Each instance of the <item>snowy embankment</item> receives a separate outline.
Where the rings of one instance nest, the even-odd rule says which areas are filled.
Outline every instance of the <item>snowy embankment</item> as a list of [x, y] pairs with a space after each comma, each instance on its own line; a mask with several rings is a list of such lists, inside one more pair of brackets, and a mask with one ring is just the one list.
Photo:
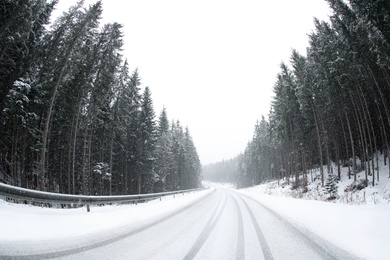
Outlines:
[[[384, 164], [383, 157], [380, 157], [379, 164], [379, 173], [380, 171], [379, 182], [377, 179], [377, 172], [375, 172], [375, 186], [372, 185], [372, 175], [368, 175], [368, 183], [367, 187], [361, 189], [357, 189], [357, 184], [362, 184], [365, 179], [365, 172], [361, 171], [357, 173], [357, 181], [354, 183], [354, 177], [348, 178], [348, 167], [341, 167], [341, 179], [335, 183], [336, 193], [335, 199], [329, 201], [333, 203], [342, 203], [355, 205], [358, 204], [380, 204], [382, 203], [390, 205], [390, 189], [389, 166]], [[302, 186], [297, 189], [292, 188], [295, 180], [292, 176], [288, 184], [286, 178], [278, 181], [273, 181], [244, 189], [248, 191], [276, 196], [299, 198], [309, 200], [318, 200], [322, 201], [329, 200], [330, 195], [321, 184], [319, 169], [315, 169], [307, 174], [307, 192], [303, 192]], [[328, 175], [326, 167], [324, 167], [325, 183], [326, 184]], [[333, 165], [333, 173], [337, 176], [337, 169], [335, 165]], [[355, 184], [355, 189], [350, 188]]]
[[87, 212], [86, 207], [69, 209], [51, 208], [44, 208], [28, 205], [8, 203], [0, 198], [0, 223], [4, 223], [0, 227], [0, 244], [12, 242], [56, 240], [65, 240], [81, 236], [103, 233], [114, 229], [135, 224], [141, 224], [155, 218], [178, 210], [208, 194], [212, 189], [201, 191], [188, 194], [164, 197], [160, 200], [155, 200], [135, 205], [110, 205], [101, 207], [97, 206], [91, 207], [91, 212]]
[[[157, 200], [143, 204], [97, 207], [92, 207], [91, 212], [87, 212], [86, 208], [70, 209], [43, 208], [25, 205], [7, 203], [0, 199], [0, 226], [0, 255], [5, 255], [14, 248], [19, 246], [35, 248], [39, 244], [62, 245], [73, 242], [83, 237], [97, 237], [107, 232], [131, 225], [141, 225], [162, 215], [179, 210], [213, 191], [212, 189], [195, 193], [165, 198], [161, 201]], [[283, 187], [270, 183], [237, 191], [255, 199], [304, 232], [312, 232], [341, 248], [359, 257], [367, 259], [388, 259], [388, 252], [387, 245], [390, 241], [390, 226], [388, 222], [390, 218], [390, 206], [383, 197], [386, 192], [379, 193], [381, 189], [388, 187], [385, 183], [389, 180], [382, 175], [381, 182], [373, 188], [377, 189], [378, 197], [375, 202], [366, 199], [366, 204], [354, 205], [313, 200], [313, 198], [320, 198], [312, 195], [310, 199], [298, 199], [281, 196], [290, 194], [291, 190], [288, 186]], [[319, 191], [312, 182], [309, 186], [308, 198], [311, 191]], [[346, 185], [348, 181], [344, 180], [339, 185]], [[271, 190], [279, 196], [269, 195]], [[232, 187], [222, 186], [226, 188], [234, 189]], [[341, 198], [336, 202], [342, 202]]]
[[[357, 173], [357, 181], [348, 178], [348, 167], [341, 168], [341, 179], [336, 183], [337, 193], [334, 200], [328, 200], [329, 195], [325, 189], [321, 187], [321, 181], [319, 177], [319, 170], [308, 173], [308, 183], [307, 192], [303, 192], [301, 188], [292, 190], [293, 178], [288, 185], [286, 180], [274, 181], [240, 190], [240, 192], [255, 199], [293, 224], [303, 229], [314, 233], [345, 250], [365, 259], [389, 259], [388, 245], [390, 241], [390, 227], [389, 223], [390, 217], [390, 182], [388, 165], [384, 165], [382, 157], [379, 162], [380, 168], [379, 183], [375, 177], [376, 184], [372, 186], [372, 176], [369, 176], [368, 186], [364, 189], [351, 191], [351, 186], [355, 183], [359, 183], [365, 179], [365, 171]], [[233, 188], [229, 184], [221, 186], [227, 188]], [[337, 174], [337, 169], [334, 165], [333, 172]], [[324, 170], [327, 177], [326, 169]]]
[[[366, 200], [367, 204], [354, 205], [343, 203], [341, 199], [330, 202], [308, 199], [311, 194], [307, 194], [306, 199], [301, 199], [289, 197], [292, 193], [290, 188], [285, 186], [284, 188], [278, 186], [273, 183], [268, 183], [249, 188], [238, 190], [237, 191], [258, 201], [272, 211], [301, 230], [311, 232], [328, 241], [342, 249], [364, 259], [384, 260], [389, 259], [389, 254], [388, 245], [390, 241], [390, 226], [388, 223], [390, 219], [390, 206], [385, 199], [376, 199], [376, 204], [372, 201]], [[208, 185], [213, 186], [235, 190], [231, 184], [207, 183]], [[376, 189], [383, 189], [387, 184], [378, 184]], [[388, 182], [387, 178], [383, 178], [381, 183]], [[321, 194], [325, 199], [327, 194]], [[317, 196], [311, 196], [311, 198], [320, 198]]]
[[320, 201], [309, 200], [305, 200], [267, 195], [256, 192], [245, 190], [241, 190], [240, 192], [255, 199], [291, 223], [299, 228], [313, 233], [321, 237], [335, 245], [359, 257], [367, 259], [389, 259], [389, 254], [388, 245], [390, 241], [390, 225], [388, 224], [390, 217], [390, 206], [384, 203], [373, 205], [358, 205], [338, 204]]

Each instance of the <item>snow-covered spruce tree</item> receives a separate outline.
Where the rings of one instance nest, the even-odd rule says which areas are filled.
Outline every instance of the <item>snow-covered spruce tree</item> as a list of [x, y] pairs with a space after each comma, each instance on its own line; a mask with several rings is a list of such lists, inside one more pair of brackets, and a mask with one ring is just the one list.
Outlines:
[[[82, 145], [82, 139], [84, 131], [85, 119], [85, 113], [90, 97], [91, 89], [96, 77], [97, 69], [100, 65], [111, 62], [112, 58], [107, 53], [107, 59], [102, 59], [102, 53], [104, 49], [103, 33], [98, 31], [97, 26], [91, 26], [85, 33], [82, 40], [77, 43], [64, 72], [64, 78], [60, 83], [53, 108], [55, 116], [53, 116], [50, 131], [50, 145], [48, 148], [48, 157], [47, 159], [49, 163], [48, 172], [54, 172], [55, 174], [50, 175], [50, 184], [57, 183], [60, 192], [65, 193], [82, 193], [82, 182], [80, 166], [83, 162]], [[43, 44], [46, 47], [42, 53], [46, 55], [47, 47], [54, 43], [52, 38], [49, 36]], [[68, 15], [64, 13], [64, 17], [60, 17], [54, 24], [55, 28], [63, 27], [62, 20]], [[118, 37], [112, 37], [113, 43]], [[55, 61], [48, 60], [55, 65]]]
[[260, 183], [271, 178], [272, 171], [271, 170], [272, 150], [270, 142], [271, 138], [270, 139], [270, 134], [269, 123], [265, 119], [263, 115], [261, 121], [256, 123], [255, 128], [254, 135], [252, 141], [254, 145], [253, 149], [254, 157], [254, 161], [255, 159], [254, 165], [256, 169], [255, 183]]
[[172, 153], [174, 161], [173, 168], [172, 166], [171, 172], [167, 178], [167, 187], [169, 187], [169, 190], [177, 190], [181, 189], [181, 179], [184, 168], [184, 142], [183, 144], [184, 136], [184, 132], [179, 120], [175, 121], [177, 122], [172, 122], [171, 126], [172, 140]]
[[17, 80], [14, 83], [7, 96], [5, 107], [1, 114], [2, 144], [0, 147], [0, 155], [6, 159], [1, 161], [5, 164], [0, 164], [0, 167], [6, 172], [8, 181], [13, 185], [31, 188], [35, 188], [36, 176], [34, 172], [34, 151], [38, 137], [39, 132], [37, 128], [39, 120], [38, 115], [33, 112], [34, 100], [34, 94], [30, 85], [26, 80], [21, 81]]
[[95, 189], [99, 188], [100, 191], [99, 192], [100, 195], [103, 195], [104, 191], [104, 181], [106, 180], [110, 180], [111, 178], [111, 174], [109, 171], [110, 167], [109, 167], [108, 163], [102, 162], [98, 162], [93, 168], [93, 172], [95, 176], [99, 181], [99, 185], [96, 185], [95, 183]]
[[164, 191], [167, 189], [166, 184], [166, 179], [168, 175], [172, 173], [173, 164], [174, 164], [172, 149], [172, 134], [170, 130], [170, 127], [165, 106], [160, 114], [158, 121], [158, 125], [157, 130], [158, 139], [156, 145], [156, 152], [155, 171], [158, 177], [158, 179], [155, 185], [155, 192]]
[[47, 167], [48, 165], [47, 156], [49, 140], [49, 134], [50, 126], [55, 105], [60, 90], [72, 55], [83, 41], [89, 32], [97, 27], [101, 12], [101, 3], [99, 2], [93, 5], [84, 13], [81, 3], [73, 7], [56, 22], [53, 29], [44, 38], [42, 57], [47, 57], [42, 59], [42, 63], [37, 81], [42, 97], [43, 102], [42, 104], [41, 141], [39, 169], [39, 189], [43, 190], [47, 190]]
[[341, 162], [343, 162], [356, 179], [357, 158], [360, 159], [361, 169], [365, 171], [366, 179], [372, 174], [372, 185], [379, 178], [378, 156], [381, 152], [387, 165], [390, 137], [390, 65], [390, 43], [390, 22], [389, 18], [390, 2], [385, 0], [368, 1], [364, 0], [327, 0], [333, 12], [329, 22], [322, 22], [315, 18], [315, 29], [309, 36], [309, 45], [306, 58], [293, 51], [291, 58], [292, 71], [287, 65], [283, 64], [274, 87], [275, 96], [269, 117], [269, 139], [272, 147], [271, 152], [265, 152], [259, 137], [260, 123], [256, 124], [254, 138], [247, 146], [244, 154], [240, 155], [240, 165], [236, 180], [242, 187], [258, 183], [267, 162], [266, 157], [270, 157], [274, 176], [285, 177], [295, 174], [296, 179], [301, 172], [306, 173], [309, 168], [319, 168], [323, 186], [325, 185], [323, 166], [327, 166], [328, 172], [333, 174], [331, 165], [334, 161], [337, 165], [337, 176], [341, 176]]
[[139, 132], [138, 147], [140, 156], [138, 163], [140, 167], [140, 171], [138, 174], [138, 193], [140, 194], [149, 193], [153, 192], [155, 180], [156, 180], [154, 169], [156, 141], [157, 134], [156, 130], [155, 113], [153, 108], [153, 104], [149, 87], [146, 87], [142, 96], [141, 107], [139, 122]]
[[[302, 123], [299, 128], [300, 130], [298, 131], [301, 141], [299, 145], [302, 159], [302, 170], [305, 175], [307, 174], [307, 166], [319, 161], [320, 166], [322, 163], [323, 152], [322, 143], [322, 137], [319, 124], [319, 114], [317, 100], [312, 83], [312, 78], [309, 72], [310, 70], [310, 64], [308, 59], [298, 53], [297, 51], [293, 50], [291, 57], [291, 64], [293, 68], [294, 80], [297, 87], [297, 96], [302, 116]], [[323, 169], [321, 166], [320, 171], [320, 175], [323, 176]]]
[[300, 165], [300, 145], [303, 141], [301, 131], [301, 125], [303, 125], [304, 119], [301, 112], [299, 102], [297, 98], [297, 85], [294, 79], [294, 77], [291, 71], [283, 62], [280, 66], [281, 71], [278, 75], [274, 88], [275, 97], [272, 103], [272, 108], [273, 112], [271, 116], [274, 123], [274, 129], [281, 143], [283, 156], [285, 159], [283, 168], [286, 169], [287, 176], [294, 175], [296, 186], [299, 181], [298, 175], [300, 170], [298, 166]]
[[338, 187], [337, 185], [338, 179], [336, 175], [332, 174], [330, 174], [327, 179], [326, 182], [325, 186], [324, 188], [326, 193], [329, 194], [329, 198], [327, 199], [335, 199], [337, 196]]
[[138, 193], [138, 174], [141, 170], [140, 158], [139, 146], [140, 130], [140, 113], [141, 105], [140, 86], [141, 82], [139, 77], [138, 70], [134, 71], [130, 77], [129, 73], [127, 60], [120, 68], [116, 80], [115, 95], [111, 111], [111, 115], [112, 119], [109, 132], [109, 140], [110, 146], [109, 159], [112, 176], [112, 194], [133, 194]]
[[3, 110], [8, 92], [13, 87], [13, 82], [21, 77], [25, 77], [27, 73], [31, 70], [33, 63], [37, 45], [49, 21], [49, 17], [55, 6], [58, 0], [51, 1], [41, 0], [34, 1], [22, 0], [5, 0], [1, 2], [0, 15], [0, 78], [0, 111]]
[[125, 146], [127, 134], [127, 126], [130, 125], [131, 118], [127, 106], [132, 103], [130, 92], [130, 85], [128, 63], [126, 59], [125, 61], [120, 67], [118, 71], [114, 88], [114, 98], [111, 110], [111, 123], [109, 129], [109, 164], [111, 176], [110, 187], [110, 194], [127, 194], [127, 192], [123, 192], [124, 180], [123, 180], [127, 169], [121, 166], [126, 163], [125, 154]]
[[93, 179], [92, 168], [97, 162], [109, 162], [110, 140], [110, 124], [112, 121], [112, 113], [111, 108], [114, 97], [114, 85], [116, 81], [116, 74], [122, 61], [121, 56], [122, 38], [121, 25], [114, 23], [104, 25], [102, 29], [97, 36], [96, 40], [97, 56], [98, 57], [94, 76], [86, 97], [86, 114], [82, 117], [83, 127], [83, 143], [84, 147], [83, 152], [83, 160], [82, 171], [84, 178], [83, 188], [85, 186], [85, 192], [95, 194], [99, 193], [95, 188], [94, 182], [99, 183], [99, 180]]
[[[348, 54], [345, 56], [351, 60], [352, 68], [358, 69], [357, 71], [353, 70], [348, 71], [345, 75], [350, 76], [355, 84], [351, 84], [351, 104], [354, 99], [353, 109], [356, 119], [357, 128], [359, 132], [355, 141], [364, 144], [356, 149], [356, 154], [362, 159], [362, 165], [366, 172], [369, 168], [369, 160], [365, 159], [371, 157], [367, 152], [375, 149], [372, 139], [370, 143], [369, 136], [377, 142], [377, 149], [380, 147], [386, 147], [383, 154], [386, 162], [387, 153], [389, 146], [390, 113], [388, 96], [390, 95], [389, 46], [388, 30], [389, 24], [387, 17], [390, 4], [386, 1], [351, 1], [349, 5], [340, 0], [328, 0], [329, 4], [333, 11], [332, 22], [333, 28], [343, 40], [346, 46], [343, 50]], [[379, 178], [379, 172], [377, 172], [377, 178]], [[375, 167], [372, 164], [374, 172]], [[371, 136], [368, 132], [372, 132]]]
[[142, 97], [140, 90], [141, 81], [137, 68], [133, 73], [126, 88], [124, 99], [121, 103], [123, 105], [120, 113], [122, 117], [127, 118], [126, 122], [123, 126], [126, 131], [122, 164], [124, 170], [122, 173], [123, 178], [121, 182], [124, 186], [122, 187], [126, 194], [130, 194], [139, 193], [139, 175], [142, 171], [141, 155], [139, 141], [142, 135], [141, 132], [141, 113]]
[[37, 62], [40, 58], [37, 54], [38, 46], [45, 31], [45, 26], [49, 21], [49, 17], [57, 1], [44, 1], [6, 0], [1, 2], [0, 15], [0, 118], [0, 135], [2, 139], [0, 147], [0, 166], [6, 173], [11, 183], [25, 187], [35, 188], [36, 178], [35, 163], [34, 161], [38, 135], [37, 127], [40, 113], [33, 109], [40, 101], [36, 91], [32, 88], [31, 84], [37, 71]]
[[[63, 193], [106, 194], [126, 194], [152, 191], [155, 179], [154, 168], [155, 130], [153, 109], [149, 90], [145, 91], [143, 98], [139, 93], [140, 80], [137, 71], [129, 78], [127, 65], [120, 66], [122, 59], [120, 52], [122, 44], [121, 26], [115, 23], [106, 25], [99, 29], [99, 18], [102, 10], [100, 1], [84, 9], [83, 0], [65, 12], [45, 31], [49, 15], [56, 1], [44, 1], [6, 0], [0, 11], [1, 64], [0, 73], [1, 82], [0, 95], [1, 123], [0, 133], [3, 138], [0, 147], [0, 168], [6, 172], [8, 181], [15, 185]], [[185, 138], [182, 128], [168, 129], [167, 119], [161, 123], [161, 160], [164, 169], [160, 177], [169, 174], [173, 177], [172, 189], [179, 189], [181, 176], [186, 186], [194, 186], [200, 176], [196, 175], [199, 159], [191, 139]], [[104, 172], [111, 174], [111, 178], [102, 178], [97, 174], [99, 165], [104, 165]], [[177, 134], [178, 156], [174, 159], [172, 151], [174, 147], [172, 135]], [[191, 178], [186, 181], [183, 174], [190, 174]]]
[[184, 170], [181, 177], [182, 183], [182, 188], [185, 189], [195, 188], [199, 187], [200, 183], [200, 176], [201, 166], [195, 145], [194, 144], [188, 128], [186, 126], [184, 134]]
[[177, 119], [176, 123], [172, 122], [171, 128], [170, 132], [172, 137], [171, 146], [171, 150], [173, 162], [172, 166], [169, 168], [170, 174], [169, 172], [166, 178], [166, 188], [169, 190], [175, 190], [184, 189], [195, 188], [199, 187], [200, 183], [200, 178], [201, 166], [199, 158], [193, 141], [189, 131], [188, 126], [184, 131], [179, 121]]
[[255, 162], [254, 149], [255, 145], [253, 142], [249, 142], [243, 154], [242, 160], [243, 160], [242, 164], [244, 167], [243, 166], [241, 173], [240, 171], [241, 177], [241, 187], [246, 187], [251, 186], [255, 184], [256, 174]]

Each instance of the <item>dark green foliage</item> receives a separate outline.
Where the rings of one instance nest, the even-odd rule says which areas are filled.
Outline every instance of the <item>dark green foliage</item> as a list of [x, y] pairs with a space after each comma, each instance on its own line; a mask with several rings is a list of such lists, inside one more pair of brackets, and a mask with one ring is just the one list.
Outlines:
[[361, 190], [367, 187], [368, 185], [368, 181], [366, 180], [360, 180], [362, 179], [355, 181], [345, 189], [345, 192], [353, 192]]
[[157, 138], [155, 116], [150, 91], [147, 86], [144, 91], [141, 104], [141, 108], [139, 121], [140, 123], [139, 128], [138, 147], [140, 158], [139, 162], [138, 162], [140, 170], [141, 170], [138, 177], [139, 184], [139, 188], [138, 193], [152, 193], [154, 186], [154, 182], [157, 181], [154, 171], [155, 151], [155, 145]]
[[[216, 175], [223, 181], [229, 180], [236, 183], [239, 187], [254, 185], [266, 180], [284, 178], [288, 182], [292, 181], [295, 187], [300, 187], [307, 178], [307, 169], [320, 169], [322, 186], [325, 186], [325, 170], [332, 177], [341, 175], [340, 166], [346, 161], [352, 160], [348, 164], [350, 175], [356, 180], [356, 173], [359, 168], [365, 170], [365, 180], [372, 176], [372, 184], [379, 180], [378, 158], [382, 153], [387, 164], [390, 144], [390, 2], [386, 0], [369, 1], [365, 0], [327, 0], [333, 12], [328, 23], [314, 19], [315, 30], [309, 34], [309, 44], [306, 57], [293, 50], [289, 65], [282, 63], [274, 88], [274, 98], [268, 119], [256, 124], [254, 137], [248, 144], [243, 154], [234, 159], [229, 171], [225, 169], [226, 161], [204, 168], [205, 176], [214, 179]], [[333, 171], [332, 163], [337, 165], [337, 175]], [[222, 168], [227, 176], [219, 176]]]
[[326, 182], [325, 187], [324, 187], [327, 194], [329, 194], [329, 198], [333, 198], [337, 196], [338, 186], [337, 187], [337, 182], [338, 180], [336, 175], [330, 174], [327, 179]]
[[[0, 119], [0, 171], [5, 173], [5, 181], [18, 186], [71, 194], [130, 194], [198, 187], [200, 162], [190, 138], [182, 136], [178, 142], [180, 154], [174, 158], [174, 130], [170, 128], [165, 109], [157, 126], [150, 90], [147, 86], [141, 96], [141, 82], [137, 69], [130, 76], [127, 61], [123, 62], [122, 51], [123, 42], [122, 27], [119, 23], [106, 24], [100, 27], [99, 21], [102, 10], [100, 1], [86, 9], [81, 1], [66, 12], [49, 27], [45, 27], [56, 1], [42, 1], [7, 0], [0, 4], [0, 106], [1, 110]], [[165, 181], [170, 175], [175, 184], [168, 188]], [[186, 184], [180, 186], [180, 180]]]
[[44, 26], [48, 23], [49, 17], [57, 1], [53, 1], [39, 0], [35, 1], [21, 0], [4, 0], [0, 5], [0, 84], [0, 111], [3, 110], [8, 92], [12, 87], [14, 81], [27, 74], [32, 66], [36, 55], [36, 48], [44, 31]]

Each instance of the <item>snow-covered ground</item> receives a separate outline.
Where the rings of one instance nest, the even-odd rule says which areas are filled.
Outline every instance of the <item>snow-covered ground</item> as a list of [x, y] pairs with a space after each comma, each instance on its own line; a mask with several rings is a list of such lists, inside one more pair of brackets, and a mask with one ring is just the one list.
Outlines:
[[[376, 172], [375, 173], [375, 186], [372, 185], [372, 176], [368, 176], [368, 186], [361, 190], [350, 191], [349, 187], [354, 183], [353, 175], [349, 180], [348, 175], [348, 167], [341, 167], [341, 179], [337, 183], [337, 194], [336, 199], [329, 201], [334, 203], [359, 204], [383, 204], [390, 205], [390, 189], [389, 166], [383, 164], [383, 155], [379, 159], [380, 171], [379, 182], [377, 181]], [[301, 187], [297, 189], [291, 189], [295, 179], [291, 177], [289, 186], [286, 179], [277, 181], [273, 181], [245, 189], [246, 191], [277, 196], [299, 198], [310, 200], [319, 200], [323, 201], [328, 200], [329, 196], [325, 189], [321, 187], [321, 183], [319, 169], [308, 172], [308, 192], [303, 192]], [[357, 173], [357, 183], [358, 183], [365, 179], [365, 172], [361, 171]], [[325, 183], [328, 175], [326, 167], [324, 167]], [[337, 174], [337, 170], [336, 165], [333, 165], [333, 171], [336, 176]]]
[[[286, 197], [294, 192], [287, 186], [281, 187], [274, 183], [270, 183], [237, 191], [260, 202], [274, 212], [303, 231], [312, 232], [342, 249], [364, 259], [389, 259], [389, 251], [387, 247], [390, 242], [390, 206], [386, 197], [388, 186], [386, 177], [381, 175], [381, 182], [370, 190], [378, 192], [375, 202], [367, 197], [364, 203], [347, 204], [340, 198], [331, 202], [319, 201], [320, 196], [326, 198], [326, 193], [317, 197], [308, 195], [317, 189], [314, 183], [310, 183], [306, 199], [299, 199]], [[36, 246], [38, 242], [44, 244], [65, 241], [74, 240], [84, 236], [92, 236], [125, 226], [144, 223], [165, 214], [175, 211], [188, 205], [212, 192], [214, 188], [205, 191], [173, 197], [167, 197], [161, 201], [157, 200], [143, 204], [96, 207], [91, 207], [91, 212], [87, 212], [86, 208], [70, 209], [43, 208], [26, 205], [14, 204], [0, 200], [0, 252], [0, 257], [6, 255], [18, 246]], [[216, 185], [220, 188], [235, 189], [230, 185]], [[347, 180], [342, 180], [340, 186], [348, 185]]]
[[296, 226], [314, 233], [337, 246], [347, 251], [365, 259], [389, 259], [390, 227], [389, 223], [390, 217], [390, 206], [384, 203], [375, 205], [371, 204], [367, 205], [353, 205], [323, 202], [324, 201], [305, 200], [267, 195], [251, 191], [244, 190], [239, 191], [257, 200]]
[[[7, 223], [0, 225], [0, 244], [7, 242], [18, 242], [56, 239], [57, 240], [69, 239], [74, 237], [93, 234], [108, 231], [122, 226], [145, 222], [158, 216], [170, 213], [187, 205], [195, 201], [211, 191], [207, 190], [188, 194], [163, 197], [162, 200], [155, 200], [135, 205], [111, 205], [102, 207], [98, 206], [91, 206], [91, 212], [87, 212], [86, 207], [69, 209], [51, 208], [44, 208], [28, 205], [8, 203], [0, 199], [0, 223]], [[0, 256], [1, 254], [1, 245], [0, 247]]]
[[[390, 242], [390, 227], [388, 223], [390, 219], [390, 189], [389, 166], [385, 165], [382, 155], [379, 159], [380, 170], [379, 183], [375, 177], [375, 186], [371, 185], [372, 176], [368, 176], [369, 180], [368, 186], [361, 190], [350, 191], [349, 187], [354, 183], [353, 175], [348, 179], [348, 167], [341, 167], [341, 179], [337, 183], [337, 197], [328, 201], [329, 195], [325, 189], [321, 187], [321, 182], [318, 169], [308, 173], [308, 191], [303, 193], [302, 188], [292, 189], [293, 179], [292, 177], [288, 186], [286, 179], [270, 182], [239, 190], [243, 193], [257, 200], [301, 228], [306, 229], [330, 241], [348, 251], [367, 259], [390, 259], [390, 254], [387, 247]], [[216, 184], [208, 183], [208, 185], [234, 189], [233, 184]], [[357, 183], [365, 179], [365, 171], [360, 171], [357, 175]], [[333, 172], [337, 175], [337, 167], [333, 164]], [[325, 180], [327, 176], [327, 170], [324, 166]]]

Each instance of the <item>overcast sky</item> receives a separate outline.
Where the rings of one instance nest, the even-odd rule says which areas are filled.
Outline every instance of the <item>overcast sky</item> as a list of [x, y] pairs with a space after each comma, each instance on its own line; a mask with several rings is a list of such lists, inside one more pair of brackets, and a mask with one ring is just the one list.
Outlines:
[[[232, 158], [242, 152], [253, 135], [255, 122], [264, 115], [267, 119], [273, 94], [272, 90], [281, 61], [288, 63], [293, 48], [305, 55], [308, 44], [307, 34], [313, 30], [313, 16], [325, 21], [330, 13], [324, 0], [196, 0], [191, 1], [183, 0], [103, 0], [103, 23], [118, 22], [124, 25], [124, 55], [128, 60], [131, 71], [138, 67], [143, 86], [150, 86], [157, 118], [164, 105], [170, 119], [179, 119], [183, 126], [188, 126], [203, 165]], [[75, 4], [78, 0], [60, 0], [57, 12], [62, 11]], [[97, 1], [87, 0], [86, 6]]]

